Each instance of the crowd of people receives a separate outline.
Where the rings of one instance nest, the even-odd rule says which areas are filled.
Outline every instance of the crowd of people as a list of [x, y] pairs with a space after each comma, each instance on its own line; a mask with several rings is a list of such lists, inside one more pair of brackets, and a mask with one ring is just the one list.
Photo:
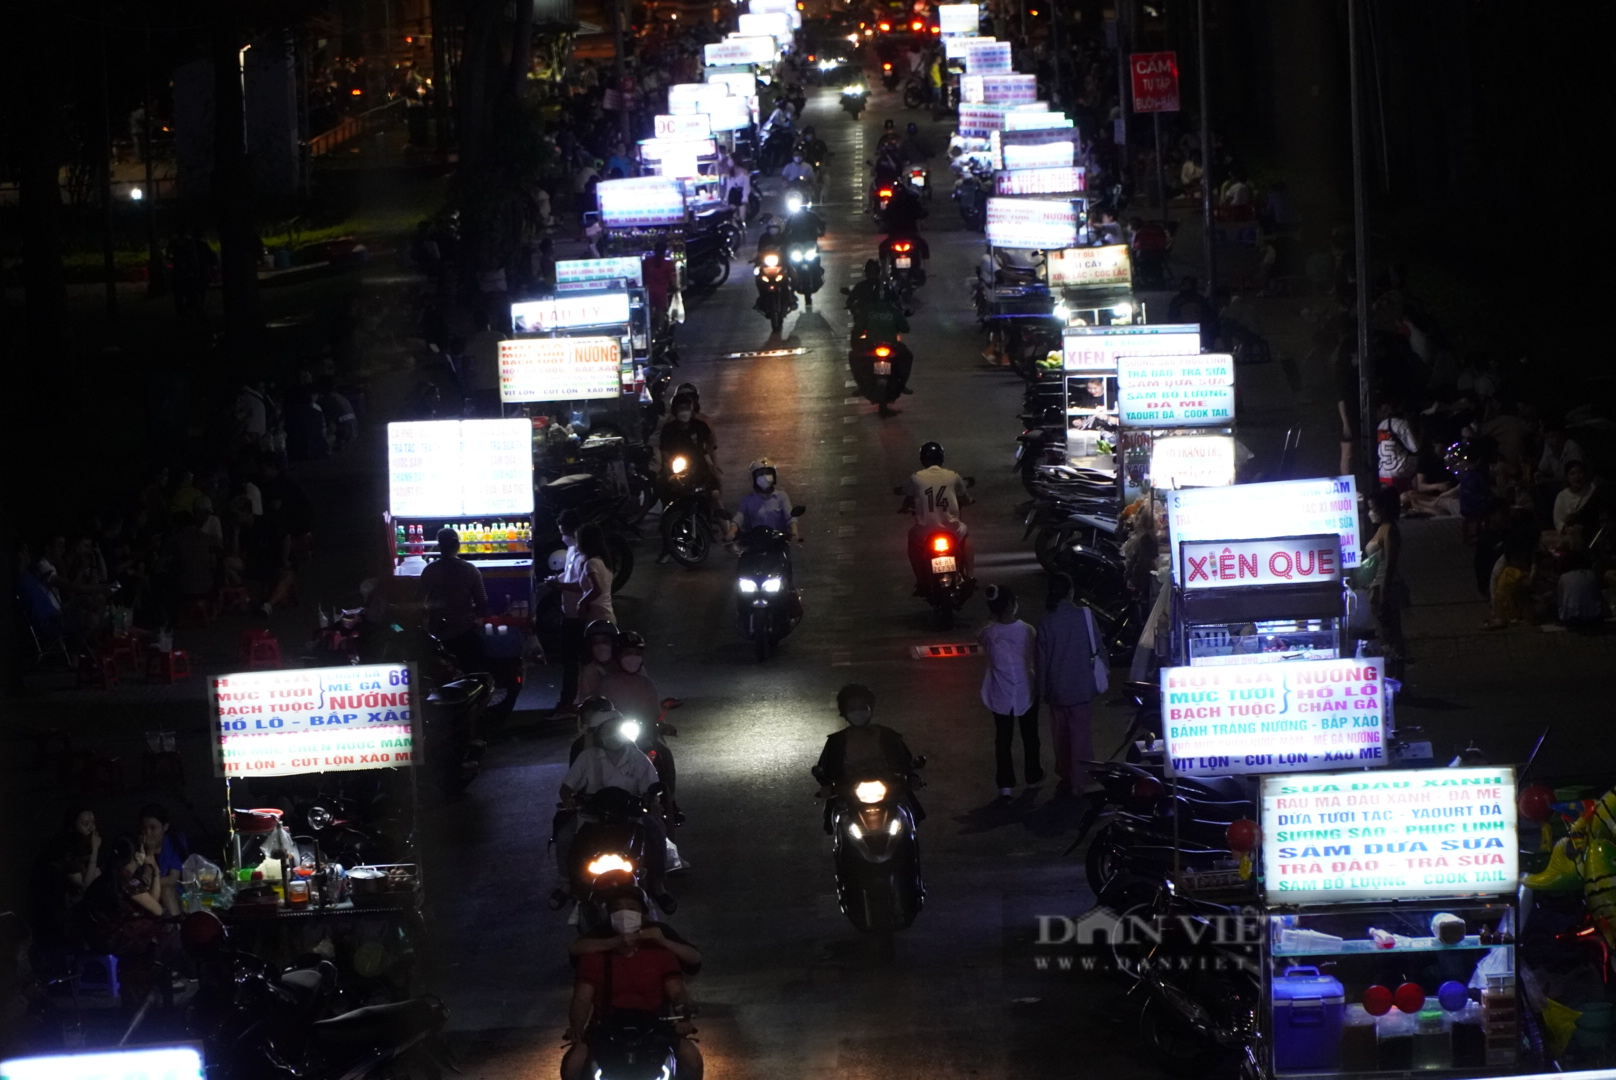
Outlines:
[[332, 378], [303, 371], [283, 393], [262, 379], [241, 384], [231, 405], [233, 438], [220, 445], [201, 444], [180, 460], [152, 464], [140, 488], [75, 521], [26, 533], [14, 553], [18, 595], [40, 659], [52, 654], [74, 663], [98, 653], [111, 637], [134, 633], [149, 637], [184, 623], [208, 623], [225, 608], [267, 616], [297, 602], [297, 568], [312, 552], [315, 515], [312, 500], [291, 473], [296, 465], [334, 453], [356, 439], [358, 419], [351, 401], [336, 389]]

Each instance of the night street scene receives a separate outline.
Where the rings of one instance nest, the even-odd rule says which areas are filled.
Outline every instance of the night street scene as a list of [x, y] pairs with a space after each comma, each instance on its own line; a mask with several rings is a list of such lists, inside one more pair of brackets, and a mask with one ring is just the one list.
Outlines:
[[1616, 376], [1602, 326], [1613, 294], [1608, 5], [1388, 0], [97, 0], [11, 4], [0, 42], [0, 351], [5, 358], [0, 675], [0, 1080], [1083, 1080], [1616, 1078]]

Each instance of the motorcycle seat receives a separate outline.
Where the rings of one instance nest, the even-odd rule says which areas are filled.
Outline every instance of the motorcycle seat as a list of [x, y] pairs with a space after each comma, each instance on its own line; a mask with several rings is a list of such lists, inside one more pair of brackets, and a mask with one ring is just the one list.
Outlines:
[[406, 1002], [364, 1007], [312, 1025], [312, 1034], [317, 1045], [328, 1047], [378, 1046], [387, 1043], [400, 1043], [412, 1041], [436, 1023], [436, 1009], [427, 1000], [417, 998]]
[[547, 492], [562, 493], [581, 484], [591, 483], [595, 481], [594, 475], [590, 473], [576, 473], [562, 476], [543, 483], [539, 486]]
[[319, 968], [303, 968], [285, 972], [280, 975], [278, 981], [280, 986], [291, 991], [300, 998], [308, 998], [318, 993], [327, 978]]
[[454, 707], [463, 705], [489, 690], [487, 684], [478, 679], [462, 679], [446, 683], [429, 693], [427, 699], [430, 703]]

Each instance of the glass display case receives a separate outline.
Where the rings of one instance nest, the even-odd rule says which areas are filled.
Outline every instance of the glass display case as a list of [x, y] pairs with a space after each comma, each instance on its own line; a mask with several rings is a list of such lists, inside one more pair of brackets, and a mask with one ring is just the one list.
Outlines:
[[1290, 660], [1334, 659], [1340, 655], [1340, 620], [1336, 618], [1294, 618], [1257, 621], [1240, 621], [1190, 625], [1185, 629], [1188, 666], [1213, 666], [1223, 664], [1243, 664]]
[[1305, 913], [1269, 915], [1267, 941], [1272, 1070], [1276, 1077], [1364, 1075], [1483, 1076], [1515, 1072], [1520, 1040], [1516, 1002], [1513, 904], [1472, 899], [1309, 908]]

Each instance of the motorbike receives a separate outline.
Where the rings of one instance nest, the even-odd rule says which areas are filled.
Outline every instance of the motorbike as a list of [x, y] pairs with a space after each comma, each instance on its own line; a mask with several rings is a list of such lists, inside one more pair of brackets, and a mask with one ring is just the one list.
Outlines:
[[910, 187], [920, 192], [923, 198], [929, 202], [932, 198], [932, 191], [929, 181], [929, 171], [924, 164], [912, 163], [905, 166], [904, 173], [906, 180]]
[[768, 124], [763, 135], [763, 145], [760, 153], [759, 164], [763, 173], [770, 174], [778, 172], [791, 158], [791, 152], [795, 139], [795, 135], [791, 128], [782, 125]]
[[908, 372], [912, 369], [912, 355], [906, 345], [895, 339], [891, 341], [877, 340], [862, 334], [852, 342], [849, 352], [849, 369], [862, 395], [868, 400], [878, 406], [879, 414], [884, 418], [896, 414], [890, 407], [902, 393]]
[[957, 181], [952, 196], [957, 205], [962, 220], [971, 230], [980, 231], [985, 227], [986, 209], [986, 195], [982, 181], [973, 174], [968, 172]]
[[690, 461], [684, 455], [673, 455], [666, 462], [658, 485], [663, 508], [661, 519], [661, 534], [665, 550], [684, 567], [695, 567], [704, 562], [710, 553], [716, 522], [707, 485], [694, 479]]
[[759, 284], [759, 298], [757, 307], [769, 320], [772, 334], [778, 336], [781, 332], [786, 315], [795, 308], [795, 291], [789, 279], [789, 274], [780, 254], [772, 251], [764, 254], [754, 269], [754, 274]]
[[672, 829], [683, 823], [683, 817], [671, 808], [672, 794], [676, 788], [676, 768], [674, 757], [666, 739], [677, 736], [678, 732], [675, 726], [666, 722], [668, 712], [683, 706], [683, 700], [669, 697], [660, 701], [661, 712], [654, 718], [629, 715], [626, 719], [636, 725], [638, 729], [625, 727], [625, 732], [631, 735], [637, 747], [646, 754], [656, 768], [663, 790], [669, 794], [669, 808], [664, 817], [670, 833]]
[[[790, 561], [790, 540], [787, 534], [760, 526], [752, 530], [743, 540], [744, 548], [737, 565], [737, 615], [741, 635], [754, 642], [758, 661], [763, 661], [800, 621], [803, 613], [800, 597], [793, 586]], [[791, 511], [793, 518], [802, 516], [806, 508], [797, 505]]]
[[823, 287], [824, 273], [817, 243], [792, 242], [786, 249], [788, 258], [790, 284], [794, 292], [802, 295], [805, 310], [813, 310], [813, 294]]
[[[653, 841], [642, 820], [649, 809], [645, 801], [620, 788], [610, 787], [578, 796], [576, 810], [559, 806], [552, 825], [551, 845], [556, 847], [557, 869], [564, 883], [553, 891], [549, 899], [550, 909], [558, 911], [573, 903], [578, 906], [578, 929], [582, 935], [609, 924], [608, 914], [598, 899], [599, 888], [608, 883], [640, 886], [644, 881], [649, 842]], [[565, 865], [561, 865], [560, 836], [577, 824], [565, 857]]]
[[738, 231], [732, 220], [725, 214], [687, 237], [684, 242], [686, 274], [691, 284], [703, 288], [716, 288], [728, 280], [732, 262], [737, 255]]
[[442, 1036], [449, 1012], [436, 997], [424, 996], [401, 1002], [337, 1011], [344, 995], [331, 962], [282, 969], [250, 953], [229, 948], [226, 930], [210, 910], [185, 915], [180, 935], [196, 962], [201, 986], [187, 1014], [189, 1032], [207, 1047], [209, 1072], [233, 1080], [273, 1076], [326, 1077], [360, 1080], [407, 1075], [434, 1075], [452, 1065]]
[[864, 86], [845, 86], [841, 92], [841, 106], [856, 122], [867, 106], [868, 91]]
[[879, 224], [882, 215], [895, 194], [895, 184], [891, 181], [878, 179], [871, 183], [870, 204], [871, 212]]
[[657, 1017], [647, 1013], [620, 1013], [605, 1019], [592, 1030], [589, 1043], [591, 1075], [600, 1080], [673, 1080], [679, 1075], [675, 1051], [679, 1038], [674, 1025], [684, 1017], [674, 1016]]
[[906, 109], [918, 109], [924, 105], [930, 95], [930, 88], [924, 79], [916, 75], [910, 75], [905, 82], [903, 89], [903, 103]]
[[[833, 841], [833, 862], [839, 907], [857, 929], [889, 938], [894, 931], [910, 927], [924, 906], [925, 888], [919, 865], [918, 839], [910, 792], [919, 785], [917, 771], [925, 766], [925, 757], [916, 758], [907, 774], [900, 776], [854, 775], [833, 792], [828, 810]], [[826, 779], [815, 765], [814, 775], [824, 786]]]
[[[933, 607], [939, 630], [953, 628], [955, 614], [974, 594], [976, 583], [974, 576], [968, 576], [960, 566], [960, 543], [952, 532], [936, 528], [921, 538], [930, 566], [930, 572], [921, 584], [926, 600]], [[900, 486], [893, 489], [895, 495], [906, 496], [904, 488]], [[965, 477], [967, 486], [974, 486], [974, 477]], [[900, 507], [899, 514], [909, 513]]]
[[926, 282], [926, 272], [917, 243], [912, 237], [898, 236], [885, 237], [877, 250], [883, 274], [900, 296], [907, 297]]
[[889, 91], [898, 89], [902, 75], [894, 69], [894, 65], [889, 62], [883, 62], [881, 79], [883, 87]]

